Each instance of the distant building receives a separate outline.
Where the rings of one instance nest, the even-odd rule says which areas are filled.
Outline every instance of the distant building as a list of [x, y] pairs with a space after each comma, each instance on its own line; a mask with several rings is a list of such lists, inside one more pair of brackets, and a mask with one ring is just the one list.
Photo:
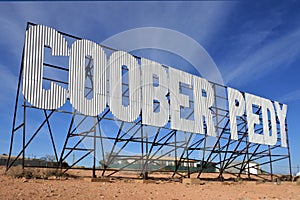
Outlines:
[[[155, 171], [175, 171], [177, 166], [177, 171], [199, 171], [201, 167], [200, 168], [201, 165], [198, 160], [192, 159], [184, 159], [180, 160], [180, 162], [178, 166], [176, 165], [179, 160], [179, 158], [177, 161], [175, 157], [167, 156], [149, 156], [147, 166], [148, 170]], [[144, 155], [143, 160], [141, 156], [134, 155], [132, 156], [122, 156], [118, 155], [115, 159], [113, 163], [106, 167], [111, 168], [120, 169], [120, 168], [132, 170], [130, 169], [142, 169], [147, 159], [146, 155], [145, 157]], [[214, 163], [209, 165], [206, 165], [205, 169], [204, 167], [204, 172], [216, 172]]]
[[225, 172], [234, 173], [240, 173], [240, 169], [243, 167], [245, 168], [242, 171], [243, 174], [261, 174], [261, 172], [260, 167], [258, 163], [252, 161], [247, 163], [244, 167], [244, 165], [242, 161], [233, 161], [233, 162], [229, 164], [229, 165], [225, 171]]
[[[29, 158], [25, 158], [24, 161], [24, 165], [26, 166], [43, 167], [57, 167], [58, 165], [58, 163], [57, 162], [42, 160], [43, 159]], [[0, 166], [6, 166], [8, 159], [8, 155], [4, 155], [6, 154], [0, 156]], [[22, 158], [21, 156], [14, 162], [13, 166], [22, 165]], [[10, 158], [10, 162], [11, 162], [16, 159], [16, 156], [11, 156]], [[63, 167], [67, 167], [69, 166], [67, 162], [63, 162]]]

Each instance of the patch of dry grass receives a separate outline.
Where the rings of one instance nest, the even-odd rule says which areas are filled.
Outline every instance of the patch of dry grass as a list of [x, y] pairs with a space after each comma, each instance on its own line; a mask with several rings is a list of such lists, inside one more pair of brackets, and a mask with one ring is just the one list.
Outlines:
[[75, 176], [67, 174], [68, 173], [63, 173], [59, 170], [54, 169], [36, 168], [28, 168], [22, 169], [22, 166], [20, 165], [16, 166], [14, 166], [9, 169], [5, 174], [14, 178], [21, 178], [32, 179], [30, 178], [39, 179], [47, 179], [50, 177], [69, 177], [76, 178]]

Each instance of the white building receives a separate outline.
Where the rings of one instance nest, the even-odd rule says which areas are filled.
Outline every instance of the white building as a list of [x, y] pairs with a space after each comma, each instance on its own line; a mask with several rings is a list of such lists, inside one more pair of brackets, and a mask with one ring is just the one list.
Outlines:
[[243, 163], [242, 161], [235, 161], [231, 162], [225, 171], [225, 172], [234, 173], [240, 173], [240, 170], [243, 166], [244, 168], [245, 169], [241, 172], [244, 174], [260, 174], [261, 172], [259, 164], [255, 162], [251, 161], [247, 163]]

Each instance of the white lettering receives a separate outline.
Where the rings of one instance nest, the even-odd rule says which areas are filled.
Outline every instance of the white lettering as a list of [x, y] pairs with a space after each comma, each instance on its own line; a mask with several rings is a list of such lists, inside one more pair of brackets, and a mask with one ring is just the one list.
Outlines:
[[[22, 92], [29, 103], [37, 108], [46, 109], [56, 109], [62, 106], [66, 101], [68, 91], [71, 105], [84, 115], [97, 116], [109, 105], [112, 114], [122, 121], [130, 122], [134, 121], [141, 115], [143, 124], [160, 127], [165, 126], [171, 117], [170, 127], [177, 130], [195, 133], [205, 134], [204, 125], [206, 123], [207, 130], [206, 134], [210, 136], [216, 136], [216, 128], [219, 124], [214, 124], [214, 114], [211, 110], [215, 103], [215, 98], [218, 98], [212, 86], [207, 80], [170, 67], [166, 70], [162, 65], [156, 62], [142, 58], [140, 67], [137, 59], [126, 52], [120, 51], [113, 52], [108, 60], [105, 51], [100, 45], [88, 40], [79, 40], [74, 42], [69, 52], [67, 41], [60, 33], [53, 29], [38, 25], [29, 28], [26, 32], [23, 65], [23, 85]], [[227, 88], [229, 116], [231, 139], [238, 140], [238, 127], [237, 118], [246, 114], [249, 142], [261, 144], [273, 145], [277, 143], [278, 135], [276, 115], [280, 124], [281, 146], [287, 147], [286, 119], [287, 105], [280, 105], [277, 101], [273, 104], [270, 100], [246, 93], [244, 98], [242, 93], [232, 88]], [[50, 89], [43, 88], [43, 80], [44, 50], [45, 46], [50, 47], [53, 56], [69, 56], [69, 81], [68, 90], [50, 80]], [[91, 94], [88, 98], [85, 93], [87, 75], [92, 82]], [[86, 56], [90, 59], [92, 65], [86, 66]], [[184, 109], [193, 110], [187, 117]], [[90, 67], [92, 73], [88, 74], [85, 68]], [[254, 127], [257, 125], [262, 128]]]
[[[97, 44], [87, 40], [78, 40], [73, 43], [70, 53], [70, 60], [69, 67], [70, 65], [69, 80], [69, 87], [70, 101], [74, 108], [83, 114], [92, 116], [96, 116], [104, 110], [106, 106], [106, 93], [105, 95], [106, 87], [106, 69], [107, 62], [106, 55], [102, 48]], [[90, 56], [93, 61], [93, 77], [92, 75], [93, 84], [92, 86], [93, 98], [88, 100], [85, 96], [85, 80], [87, 76], [86, 72], [85, 59], [86, 56]]]
[[[141, 94], [140, 87], [140, 69], [138, 63], [134, 57], [126, 52], [121, 51], [117, 51], [110, 56], [109, 63], [110, 76], [109, 80], [110, 86], [110, 107], [111, 111], [117, 118], [121, 120], [130, 122], [135, 120], [139, 116], [141, 108], [140, 95]], [[122, 72], [122, 66], [127, 67], [128, 71], [128, 79], [129, 95], [128, 99], [127, 106], [123, 105], [122, 79], [123, 81]]]
[[[168, 100], [166, 96], [168, 92], [169, 85], [168, 82], [168, 78], [166, 70], [158, 63], [142, 58], [141, 64], [142, 74], [142, 83], [143, 81], [142, 90], [142, 123], [145, 124], [155, 126], [162, 127], [168, 122], [169, 116], [169, 107]], [[156, 75], [158, 79], [159, 85], [154, 87], [153, 82], [153, 76]], [[155, 112], [154, 104], [154, 100], [159, 101], [158, 105], [159, 112]]]
[[213, 120], [212, 111], [211, 113], [210, 107], [212, 107], [214, 103], [215, 102], [214, 97], [215, 96], [214, 91], [210, 83], [206, 80], [205, 79], [194, 76], [194, 94], [195, 98], [194, 102], [195, 112], [194, 110], [196, 125], [197, 125], [196, 132], [204, 134], [203, 117], [204, 117], [206, 121], [207, 131], [207, 135], [212, 136], [216, 136], [216, 132]]
[[245, 110], [245, 103], [243, 95], [238, 91], [234, 89], [228, 87], [227, 89], [228, 93], [228, 101], [229, 109], [230, 127], [231, 139], [238, 140], [237, 121], [237, 116], [241, 116], [244, 114]]
[[25, 97], [29, 103], [36, 107], [43, 109], [56, 109], [62, 106], [65, 102], [67, 98], [67, 90], [51, 81], [50, 84], [50, 89], [47, 90], [42, 87], [43, 74], [44, 48], [45, 46], [49, 46], [51, 48], [53, 56], [68, 56], [68, 52], [67, 43], [64, 37], [59, 33], [53, 29], [43, 26], [33, 26], [27, 30], [25, 43], [23, 65], [23, 87], [22, 91]]
[[281, 146], [283, 147], [287, 147], [287, 143], [286, 128], [286, 119], [287, 109], [287, 105], [283, 104], [282, 107], [283, 108], [280, 108], [280, 104], [277, 102], [275, 102], [275, 106], [277, 114], [280, 124], [281, 141]]

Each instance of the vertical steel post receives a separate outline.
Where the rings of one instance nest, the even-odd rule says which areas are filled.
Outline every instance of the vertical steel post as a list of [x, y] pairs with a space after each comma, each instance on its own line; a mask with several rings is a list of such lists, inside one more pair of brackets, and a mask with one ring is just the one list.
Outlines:
[[186, 148], [186, 152], [187, 158], [186, 157], [187, 161], [188, 173], [188, 178], [190, 178], [190, 162], [189, 157], [188, 148]]
[[[18, 85], [16, 95], [15, 105], [14, 109], [13, 122], [11, 135], [11, 139], [10, 144], [9, 153], [6, 165], [6, 171], [7, 171], [10, 165], [10, 160], [12, 152], [13, 143], [14, 139], [16, 122], [17, 118], [17, 114], [20, 91], [21, 84], [23, 71], [23, 65], [25, 45], [23, 46], [22, 57], [20, 71], [19, 70]], [[30, 25], [30, 23], [27, 23], [26, 27], [26, 31], [27, 31]], [[23, 133], [24, 131], [24, 124], [20, 126], [23, 126]], [[24, 146], [24, 141], [23, 143], [23, 148]], [[24, 42], [25, 44], [25, 39]], [[22, 162], [23, 164], [23, 161]]]
[[149, 158], [149, 154], [148, 156], [149, 152], [148, 147], [148, 141], [149, 143], [148, 138], [148, 130], [147, 125], [145, 126], [146, 130], [146, 157], [145, 168], [144, 166], [145, 170], [145, 175], [147, 179], [148, 177], [148, 166], [149, 160], [148, 162]]
[[289, 169], [290, 175], [290, 179], [291, 181], [293, 176], [292, 171], [292, 166], [290, 154], [289, 138], [288, 135], [287, 121], [287, 119], [285, 122], [286, 132], [287, 147], [288, 149], [288, 155]]
[[96, 129], [97, 117], [94, 117], [94, 136], [93, 134], [94, 138], [93, 136], [94, 141], [93, 139], [94, 145], [94, 149], [93, 164], [93, 170], [92, 177], [95, 178], [96, 178], [96, 154], [97, 156], [96, 151]]
[[177, 131], [175, 131], [174, 139], [175, 143], [174, 145], [175, 147], [175, 165], [176, 167], [178, 163], [177, 156]]
[[23, 135], [22, 144], [23, 148], [22, 163], [22, 169], [26, 168], [25, 167], [25, 150], [26, 134], [26, 100], [24, 97], [23, 101], [24, 99], [23, 116]]
[[271, 181], [273, 181], [273, 173], [272, 160], [271, 154], [270, 145], [268, 145], [268, 150], [270, 162], [270, 169], [271, 177]]

